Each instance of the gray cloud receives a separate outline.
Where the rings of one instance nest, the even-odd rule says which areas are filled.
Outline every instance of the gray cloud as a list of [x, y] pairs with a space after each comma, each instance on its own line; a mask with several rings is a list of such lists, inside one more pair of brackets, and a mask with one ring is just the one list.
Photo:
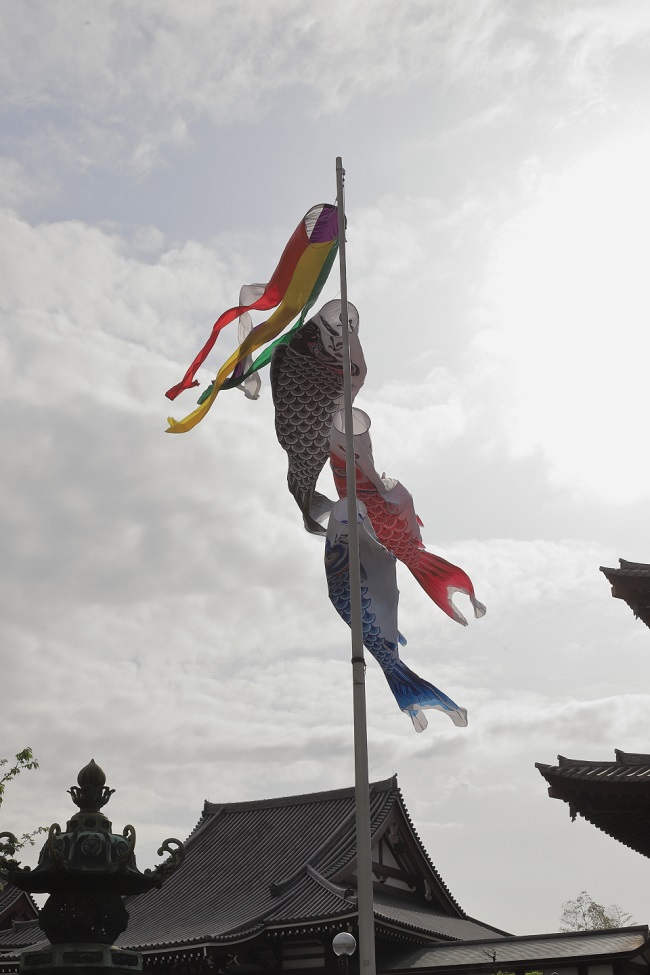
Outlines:
[[[111, 818], [138, 827], [140, 863], [148, 867], [163, 836], [190, 832], [206, 799], [232, 801], [352, 784], [349, 632], [327, 601], [320, 541], [306, 536], [285, 483], [286, 458], [275, 440], [268, 383], [258, 404], [224, 392], [203, 425], [182, 438], [164, 435], [167, 412], [181, 417], [195, 405], [189, 393], [170, 406], [162, 393], [179, 379], [221, 310], [235, 302], [241, 283], [268, 277], [289, 234], [308, 205], [333, 195], [333, 156], [342, 152], [347, 174], [350, 297], [358, 306], [369, 373], [359, 404], [371, 414], [376, 463], [412, 490], [428, 547], [468, 570], [489, 613], [463, 630], [437, 610], [402, 565], [398, 569], [405, 660], [470, 711], [467, 730], [436, 713], [419, 737], [396, 707], [380, 670], [368, 660], [370, 768], [375, 779], [397, 772], [414, 821], [453, 894], [470, 913], [519, 932], [556, 928], [560, 904], [584, 887], [605, 904], [616, 900], [643, 921], [647, 871], [626, 850], [582, 823], [571, 826], [564, 806], [550, 801], [533, 763], [563, 754], [596, 759], [645, 746], [647, 631], [609, 591], [597, 565], [648, 557], [638, 428], [620, 416], [644, 415], [637, 363], [644, 363], [642, 236], [647, 159], [644, 107], [649, 19], [642, 4], [628, 2], [605, 14], [600, 4], [384, 3], [317, 5], [277, 0], [262, 6], [241, 4], [35, 5], [6, 11], [0, 72], [8, 90], [0, 181], [0, 394], [3, 424], [0, 672], [5, 752], [32, 745], [42, 768], [11, 783], [1, 827], [18, 830], [66, 816], [68, 787], [92, 754], [115, 786]], [[222, 336], [200, 378], [205, 383], [234, 346], [232, 329]], [[523, 899], [511, 897], [522, 876], [533, 878]]]

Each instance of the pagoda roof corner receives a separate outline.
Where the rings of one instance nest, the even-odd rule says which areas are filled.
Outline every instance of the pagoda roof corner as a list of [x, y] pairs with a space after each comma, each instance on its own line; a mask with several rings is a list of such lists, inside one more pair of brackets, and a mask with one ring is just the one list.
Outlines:
[[650, 627], [650, 564], [619, 559], [619, 568], [613, 568], [600, 566], [600, 571], [606, 576], [612, 587], [612, 597], [624, 600], [632, 610], [636, 618], [640, 618], [646, 626]]
[[579, 815], [613, 838], [645, 856], [650, 857], [650, 836], [648, 810], [650, 806], [650, 753], [625, 752], [617, 748], [614, 761], [577, 760], [559, 756], [556, 766], [536, 762], [536, 767], [549, 786], [549, 796], [567, 802], [572, 820]]

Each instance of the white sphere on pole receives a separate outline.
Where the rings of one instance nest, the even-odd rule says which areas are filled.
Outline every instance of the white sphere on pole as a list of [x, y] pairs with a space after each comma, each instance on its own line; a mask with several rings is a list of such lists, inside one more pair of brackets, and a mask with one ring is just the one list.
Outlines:
[[339, 932], [334, 938], [332, 942], [332, 947], [335, 954], [339, 957], [343, 955], [347, 956], [351, 956], [356, 949], [357, 944], [356, 940], [352, 934], [348, 932]]

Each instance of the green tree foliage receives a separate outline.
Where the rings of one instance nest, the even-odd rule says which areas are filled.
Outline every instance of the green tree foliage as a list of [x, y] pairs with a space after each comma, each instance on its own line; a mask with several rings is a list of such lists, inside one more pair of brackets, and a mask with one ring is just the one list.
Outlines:
[[[27, 747], [15, 755], [14, 763], [9, 769], [4, 772], [0, 778], [0, 806], [2, 804], [7, 783], [18, 775], [21, 771], [35, 769], [39, 767], [38, 761], [34, 758], [33, 753], [31, 748]], [[5, 758], [0, 758], [0, 767], [5, 766], [9, 763], [9, 759]]]
[[[0, 776], [0, 808], [4, 800], [7, 784], [23, 771], [37, 769], [40, 765], [33, 755], [32, 749], [28, 747], [15, 755], [11, 765], [9, 758], [0, 758], [0, 770], [5, 769]], [[16, 851], [28, 844], [34, 845], [34, 836], [47, 831], [46, 827], [39, 827], [31, 832], [24, 833], [13, 842], [13, 838], [0, 833], [0, 868], [3, 862], [7, 863], [9, 858], [14, 856]], [[3, 886], [1, 875], [0, 877], [0, 891]]]
[[594, 901], [586, 891], [581, 891], [575, 900], [568, 900], [563, 903], [560, 924], [560, 931], [583, 931], [623, 927], [634, 922], [631, 915], [615, 904], [606, 907]]

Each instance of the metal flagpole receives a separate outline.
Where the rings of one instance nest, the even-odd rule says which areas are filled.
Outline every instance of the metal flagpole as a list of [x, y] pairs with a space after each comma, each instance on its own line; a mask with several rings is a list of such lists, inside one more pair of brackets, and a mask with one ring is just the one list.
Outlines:
[[341, 157], [336, 157], [339, 248], [341, 289], [341, 314], [343, 353], [344, 412], [346, 452], [349, 547], [349, 571], [351, 606], [351, 623], [355, 773], [356, 838], [357, 846], [357, 879], [360, 975], [375, 975], [374, 917], [370, 817], [364, 654], [361, 607], [361, 589], [358, 532], [356, 508], [356, 476], [353, 431], [346, 264], [344, 188], [344, 171]]

